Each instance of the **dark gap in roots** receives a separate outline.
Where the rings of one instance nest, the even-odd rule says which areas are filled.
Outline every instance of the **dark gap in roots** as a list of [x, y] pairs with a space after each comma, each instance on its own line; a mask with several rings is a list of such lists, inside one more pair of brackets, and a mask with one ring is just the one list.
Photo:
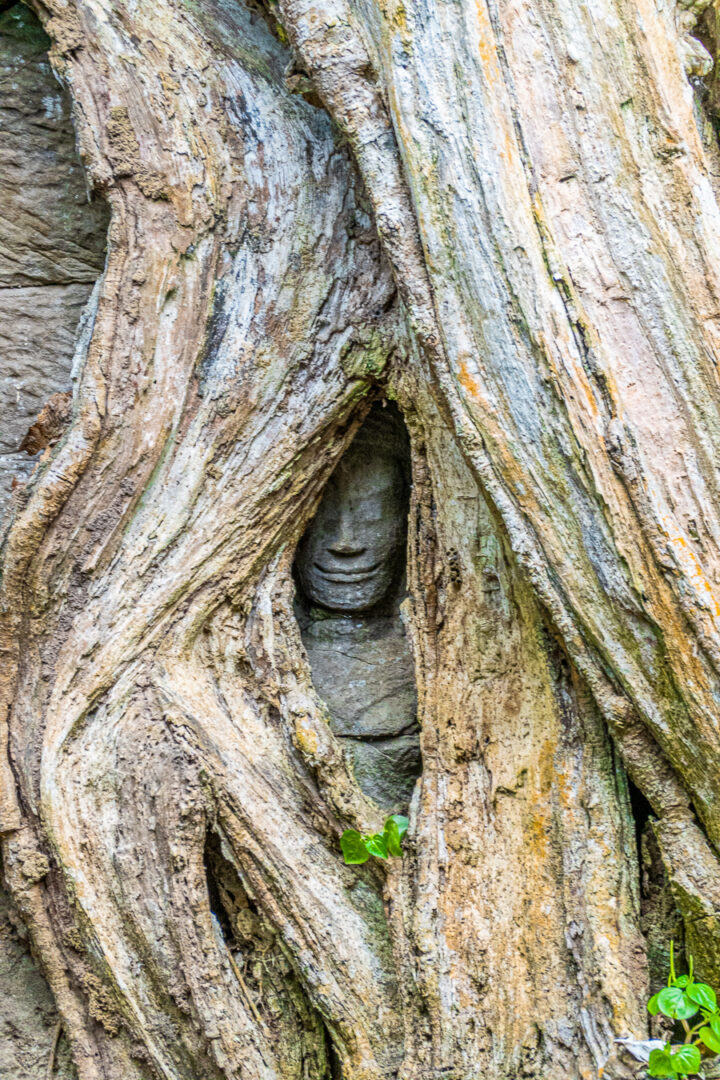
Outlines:
[[209, 904], [232, 960], [232, 967], [239, 984], [239, 992], [249, 1011], [266, 1032], [281, 1075], [296, 1080], [341, 1080], [342, 1074], [330, 1034], [321, 1016], [312, 1004], [280, 938], [246, 887], [237, 869], [224, 854], [219, 836], [211, 831], [206, 838], [204, 856]]
[[325, 1031], [325, 1041], [328, 1064], [329, 1071], [327, 1075], [329, 1080], [343, 1080], [343, 1076], [340, 1061], [335, 1048], [329, 1031], [327, 1027], [323, 1024]]
[[653, 827], [654, 817], [650, 804], [640, 790], [628, 779], [630, 802], [635, 832], [639, 865], [640, 907], [640, 927], [646, 942], [651, 992], [656, 992], [666, 984], [669, 970], [669, 946], [672, 939], [675, 944], [675, 955], [678, 972], [683, 971], [685, 962], [684, 933], [682, 918], [676, 907]]
[[[215, 847], [218, 843], [216, 838], [213, 834], [209, 834], [206, 844], [205, 859], [206, 876], [210, 908], [220, 927], [224, 940], [230, 949], [235, 945], [233, 933], [226, 908], [222, 901], [216, 877], [212, 870], [212, 864], [217, 856], [215, 851], [209, 850], [211, 846]], [[219, 845], [216, 852], [219, 854]]]
[[642, 870], [642, 839], [646, 829], [651, 828], [650, 822], [653, 815], [651, 805], [641, 791], [628, 779], [628, 783], [630, 802], [635, 831], [638, 854]]

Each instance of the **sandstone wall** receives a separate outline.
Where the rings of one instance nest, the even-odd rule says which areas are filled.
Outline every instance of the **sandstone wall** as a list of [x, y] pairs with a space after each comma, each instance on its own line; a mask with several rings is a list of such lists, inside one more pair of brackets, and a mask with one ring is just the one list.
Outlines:
[[30, 472], [34, 459], [18, 449], [28, 428], [52, 392], [69, 390], [73, 342], [79, 315], [104, 262], [107, 209], [102, 200], [89, 201], [82, 166], [77, 154], [68, 95], [54, 77], [47, 56], [49, 41], [34, 15], [20, 2], [0, 15], [0, 511], [6, 507], [14, 475], [22, 478]]

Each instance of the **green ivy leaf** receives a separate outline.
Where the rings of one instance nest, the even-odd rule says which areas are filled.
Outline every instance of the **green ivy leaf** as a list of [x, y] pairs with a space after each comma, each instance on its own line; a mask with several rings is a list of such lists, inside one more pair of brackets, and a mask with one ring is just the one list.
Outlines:
[[685, 991], [687, 997], [698, 1005], [714, 1012], [717, 1006], [717, 999], [715, 991], [708, 985], [704, 983], [691, 983]]
[[660, 1012], [658, 1002], [659, 994], [654, 994], [648, 1002], [647, 1007], [649, 1013], [653, 1016], [657, 1015]]
[[691, 981], [689, 975], [681, 975], [673, 981], [672, 985], [677, 986], [681, 988], [686, 988]]
[[366, 848], [369, 853], [379, 858], [388, 859], [388, 849], [384, 837], [380, 834], [373, 834], [364, 838], [364, 843]]
[[694, 1015], [698, 1010], [698, 1006], [686, 999], [685, 992], [678, 987], [672, 986], [662, 989], [657, 996], [657, 1003], [660, 1011], [665, 1015], [673, 1019], [686, 1019]]
[[343, 832], [340, 842], [346, 864], [360, 864], [366, 862], [369, 857], [369, 852], [360, 833], [356, 830], [350, 829]]
[[388, 818], [385, 824], [383, 836], [389, 854], [396, 857], [402, 857], [403, 854], [399, 829], [396, 821], [392, 818]]
[[664, 1049], [657, 1048], [650, 1051], [648, 1072], [651, 1077], [671, 1077], [676, 1076], [669, 1053]]
[[681, 1047], [676, 1051], [671, 1054], [671, 1060], [672, 1066], [676, 1074], [681, 1076], [688, 1074], [696, 1073], [699, 1069], [701, 1064], [701, 1055], [696, 1045], [686, 1045]]
[[407, 817], [397, 814], [388, 819], [393, 821], [397, 824], [401, 841], [408, 830], [409, 822]]
[[715, 1014], [707, 1017], [707, 1020], [714, 1033], [720, 1037], [720, 1014]]
[[706, 1047], [714, 1053], [720, 1053], [720, 1037], [712, 1028], [705, 1026], [698, 1031], [698, 1036]]

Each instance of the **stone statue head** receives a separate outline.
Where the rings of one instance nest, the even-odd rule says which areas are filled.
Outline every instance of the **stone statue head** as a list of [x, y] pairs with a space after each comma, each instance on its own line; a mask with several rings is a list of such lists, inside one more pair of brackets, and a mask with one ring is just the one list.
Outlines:
[[337, 612], [362, 612], [374, 607], [386, 599], [403, 571], [408, 508], [409, 447], [406, 429], [396, 408], [375, 406], [330, 478], [317, 513], [304, 535], [298, 550], [296, 569], [305, 595], [311, 603]]

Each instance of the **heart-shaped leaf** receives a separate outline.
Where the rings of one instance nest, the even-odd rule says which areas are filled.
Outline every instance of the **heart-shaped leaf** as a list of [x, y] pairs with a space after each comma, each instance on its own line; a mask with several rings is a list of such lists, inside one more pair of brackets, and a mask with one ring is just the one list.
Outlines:
[[676, 1076], [669, 1053], [664, 1049], [655, 1048], [650, 1053], [648, 1067], [648, 1072], [651, 1077], [671, 1077]]
[[673, 981], [672, 985], [685, 989], [691, 981], [689, 976], [685, 974], [678, 977]]
[[653, 1016], [657, 1015], [660, 1012], [658, 1002], [659, 994], [654, 994], [651, 998], [648, 1003], [647, 1008], [649, 1013]]
[[396, 857], [402, 857], [402, 850], [400, 833], [396, 821], [392, 818], [388, 818], [385, 824], [383, 836], [389, 854]]
[[388, 821], [392, 820], [397, 824], [401, 841], [408, 829], [409, 823], [407, 816], [399, 815], [393, 815]]
[[686, 998], [684, 991], [677, 987], [671, 986], [660, 991], [657, 997], [657, 1003], [660, 1011], [665, 1015], [673, 1019], [686, 1019], [694, 1015], [698, 1010], [698, 1006]]
[[381, 834], [373, 834], [364, 838], [364, 843], [367, 850], [371, 854], [379, 858], [388, 859], [388, 849], [385, 840]]
[[717, 1006], [717, 999], [715, 991], [708, 985], [704, 983], [691, 983], [685, 991], [687, 997], [698, 1005], [703, 1007], [711, 1011], [715, 1011]]
[[720, 1014], [713, 1014], [707, 1018], [709, 1024], [716, 1035], [720, 1036]]
[[701, 1064], [701, 1057], [700, 1052], [696, 1046], [692, 1045], [686, 1045], [681, 1047], [676, 1051], [671, 1054], [671, 1064], [676, 1074], [682, 1076], [688, 1074], [696, 1073], [699, 1069]]
[[698, 1033], [699, 1037], [705, 1046], [714, 1053], [720, 1053], [720, 1036], [718, 1036], [712, 1028], [705, 1026]]
[[350, 829], [343, 832], [340, 842], [346, 864], [360, 864], [366, 862], [369, 857], [369, 852], [363, 840], [361, 835], [358, 831]]

